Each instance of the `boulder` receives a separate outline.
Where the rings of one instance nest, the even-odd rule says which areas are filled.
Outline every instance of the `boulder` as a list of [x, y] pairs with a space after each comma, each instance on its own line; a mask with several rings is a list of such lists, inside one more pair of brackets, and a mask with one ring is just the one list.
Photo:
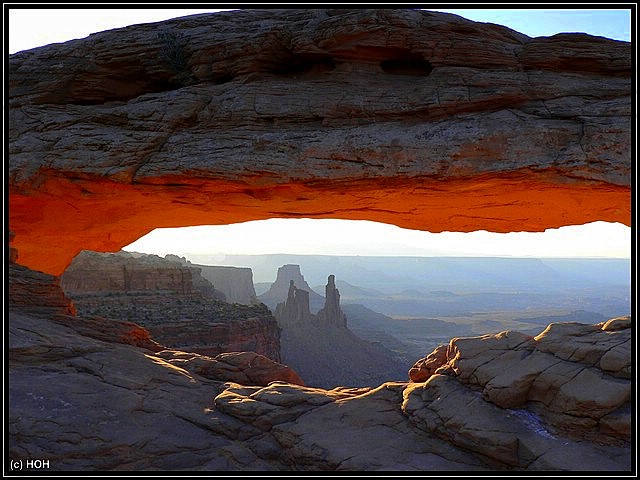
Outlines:
[[249, 386], [253, 385], [266, 386], [272, 382], [280, 381], [300, 385], [305, 385], [296, 372], [289, 367], [254, 352], [233, 352], [221, 353], [213, 358], [203, 355], [173, 350], [164, 350], [155, 354], [172, 364], [209, 379], [238, 383]]

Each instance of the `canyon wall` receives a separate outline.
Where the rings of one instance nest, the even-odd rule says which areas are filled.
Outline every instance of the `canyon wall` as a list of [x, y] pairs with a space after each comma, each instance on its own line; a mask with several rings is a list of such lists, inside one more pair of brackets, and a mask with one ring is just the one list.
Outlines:
[[[9, 267], [8, 358], [9, 388], [7, 396], [8, 455], [28, 473], [26, 462], [36, 457], [49, 460], [49, 471], [163, 470], [168, 471], [444, 471], [492, 472], [501, 471], [632, 472], [633, 460], [629, 403], [631, 396], [630, 318], [619, 318], [598, 325], [554, 324], [534, 338], [513, 332], [474, 338], [457, 338], [416, 365], [411, 374], [413, 381], [387, 382], [376, 387], [323, 389], [304, 386], [294, 371], [254, 353], [231, 353], [210, 357], [165, 348], [145, 339], [141, 327], [121, 322], [102, 322], [101, 327], [87, 318], [69, 316], [69, 305], [54, 277], [13, 264]], [[31, 305], [25, 305], [24, 291], [30, 291]], [[33, 310], [32, 306], [49, 306], [49, 310]]]
[[225, 299], [215, 289], [213, 285], [202, 277], [200, 269], [152, 255], [132, 253], [123, 251], [113, 254], [85, 251], [77, 255], [61, 277], [62, 288], [71, 294], [110, 293], [120, 293], [148, 291], [153, 292], [165, 292], [188, 298], [210, 298]]
[[24, 266], [59, 275], [80, 250], [116, 251], [155, 228], [230, 223], [276, 217], [366, 219], [429, 231], [535, 231], [600, 220], [630, 224], [632, 51], [631, 44], [577, 33], [532, 38], [499, 25], [473, 22], [451, 14], [409, 9], [266, 9], [205, 14], [113, 30], [12, 55], [8, 59], [8, 142], [9, 224], [16, 235], [13, 243]]
[[255, 289], [253, 282], [253, 274], [250, 268], [246, 268], [223, 266], [195, 265], [196, 267], [201, 269], [201, 275], [212, 283], [216, 288], [224, 294], [227, 302], [232, 303], [238, 303], [247, 305], [258, 304]]
[[172, 261], [176, 261], [188, 266], [198, 268], [202, 277], [209, 281], [215, 286], [216, 290], [223, 294], [226, 302], [233, 303], [238, 303], [248, 305], [258, 304], [255, 289], [253, 282], [253, 273], [250, 268], [223, 266], [202, 265], [194, 264], [185, 257], [181, 257], [171, 254], [167, 254], [164, 258]]
[[125, 252], [114, 254], [82, 251], [63, 274], [61, 284], [81, 315], [106, 317], [137, 323], [146, 328], [154, 339], [168, 347], [213, 356], [227, 352], [254, 352], [276, 361], [280, 361], [280, 336], [276, 321], [270, 311], [266, 307], [256, 304], [247, 305], [226, 303], [226, 296], [214, 288], [210, 282], [201, 276], [201, 268], [170, 256], [164, 258], [153, 255]]

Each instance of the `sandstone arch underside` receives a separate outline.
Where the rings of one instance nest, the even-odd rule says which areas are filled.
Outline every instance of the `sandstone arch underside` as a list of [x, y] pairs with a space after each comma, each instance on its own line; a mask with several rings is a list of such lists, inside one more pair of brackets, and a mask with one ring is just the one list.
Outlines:
[[275, 217], [341, 218], [374, 220], [428, 231], [533, 231], [599, 220], [631, 224], [631, 44], [580, 34], [532, 38], [500, 26], [472, 22], [453, 15], [414, 10], [250, 10], [193, 16], [99, 33], [83, 39], [22, 52], [9, 57], [9, 228], [22, 265], [59, 275], [80, 249], [115, 251], [157, 227], [220, 224]]

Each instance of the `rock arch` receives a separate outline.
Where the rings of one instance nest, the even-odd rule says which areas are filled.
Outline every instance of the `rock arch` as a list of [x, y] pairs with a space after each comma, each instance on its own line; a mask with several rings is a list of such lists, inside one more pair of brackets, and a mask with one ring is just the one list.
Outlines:
[[344, 218], [374, 220], [428, 231], [532, 231], [599, 220], [631, 223], [631, 44], [576, 33], [532, 38], [500, 26], [472, 22], [451, 14], [399, 9], [304, 9], [300, 10], [250, 10], [194, 16], [103, 32], [83, 39], [22, 52], [9, 57], [9, 226], [22, 265], [59, 275], [80, 249], [115, 251], [156, 227], [229, 223], [275, 217]]

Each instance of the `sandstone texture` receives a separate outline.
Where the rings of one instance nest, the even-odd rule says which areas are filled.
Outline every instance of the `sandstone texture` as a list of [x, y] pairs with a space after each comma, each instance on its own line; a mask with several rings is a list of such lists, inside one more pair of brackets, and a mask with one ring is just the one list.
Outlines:
[[206, 279], [202, 277], [200, 267], [174, 260], [146, 254], [122, 252], [116, 254], [82, 251], [62, 276], [62, 286], [83, 319], [97, 317], [96, 323], [110, 319], [137, 324], [145, 328], [154, 340], [167, 347], [179, 349], [214, 357], [223, 352], [254, 352], [278, 362], [280, 358], [280, 334], [275, 318], [264, 305], [231, 304], [218, 300], [225, 297]]
[[264, 9], [198, 15], [97, 33], [87, 38], [21, 52], [8, 57], [8, 144], [9, 220], [16, 248], [24, 266], [59, 275], [80, 250], [116, 251], [157, 227], [231, 223], [275, 217], [339, 218], [373, 220], [429, 231], [535, 231], [600, 220], [630, 224], [632, 49], [630, 44], [576, 33], [534, 39], [499, 25], [473, 22], [451, 14], [405, 9]]
[[[93, 332], [91, 322], [79, 329], [80, 316], [67, 325], [53, 319], [67, 316], [64, 305], [52, 310], [35, 310], [13, 301], [8, 320], [7, 452], [12, 460], [49, 459], [51, 471], [109, 472], [138, 470], [155, 471], [400, 471], [432, 472], [463, 471], [578, 471], [631, 472], [632, 462], [630, 444], [623, 436], [601, 436], [596, 442], [579, 430], [565, 431], [526, 404], [501, 406], [486, 398], [479, 386], [489, 376], [481, 366], [503, 361], [514, 351], [513, 372], [523, 371], [522, 362], [540, 352], [582, 366], [581, 373], [560, 388], [562, 402], [596, 412], [612, 428], [627, 421], [614, 406], [613, 391], [628, 381], [628, 368], [619, 341], [629, 330], [629, 318], [614, 319], [601, 325], [554, 324], [534, 339], [513, 332], [496, 336], [452, 340], [458, 361], [423, 382], [387, 382], [375, 387], [321, 389], [300, 385], [291, 370], [254, 353], [238, 352], [209, 357], [171, 349], [154, 351], [106, 336], [104, 331]], [[9, 280], [23, 285], [34, 282], [32, 303], [46, 302], [55, 290], [58, 298], [65, 298], [53, 277], [12, 267]], [[478, 373], [465, 380], [464, 371], [481, 358], [487, 360], [476, 368]], [[580, 374], [591, 388], [576, 396]], [[542, 345], [525, 356], [531, 341]], [[571, 340], [575, 348], [560, 348]], [[45, 278], [51, 282], [44, 290]]]
[[171, 364], [201, 376], [215, 380], [223, 379], [245, 385], [253, 385], [266, 386], [272, 382], [279, 381], [297, 385], [305, 385], [295, 371], [285, 365], [275, 362], [264, 356], [253, 352], [230, 352], [219, 354], [215, 358], [181, 351], [169, 350], [164, 350], [157, 353], [157, 356], [166, 360]]
[[8, 286], [8, 308], [14, 310], [27, 311], [31, 313], [54, 316], [59, 315], [72, 315], [76, 314], [76, 308], [72, 301], [66, 296], [60, 287], [60, 281], [57, 277], [41, 272], [34, 271], [11, 261], [8, 266], [9, 281]]
[[449, 345], [439, 347], [411, 368], [408, 375], [413, 382], [433, 382], [441, 387], [452, 383], [446, 376], [455, 378], [455, 384], [460, 384], [480, 395], [483, 400], [504, 409], [526, 409], [539, 415], [554, 431], [613, 445], [619, 440], [629, 443], [631, 420], [631, 317], [621, 317], [594, 325], [575, 323], [553, 323], [535, 337], [509, 331], [477, 337], [452, 339]]

